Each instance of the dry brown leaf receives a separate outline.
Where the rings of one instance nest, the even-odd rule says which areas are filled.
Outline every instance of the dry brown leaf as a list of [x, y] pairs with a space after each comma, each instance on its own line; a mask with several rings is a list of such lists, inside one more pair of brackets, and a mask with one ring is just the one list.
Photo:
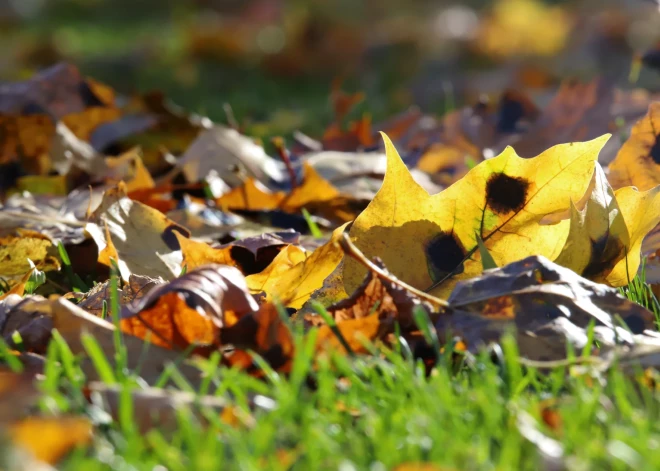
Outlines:
[[[71, 293], [71, 296], [77, 299], [77, 305], [86, 311], [96, 316], [101, 316], [104, 300], [110, 307], [111, 297], [111, 283], [109, 279], [106, 282], [97, 284], [85, 294]], [[156, 286], [165, 282], [161, 279], [156, 277], [156, 279], [145, 276], [130, 274], [128, 282], [124, 283], [118, 290], [120, 306], [124, 306], [145, 295]]]
[[[629, 347], [644, 340], [645, 332], [654, 329], [655, 321], [654, 314], [639, 305], [619, 295], [617, 289], [594, 283], [579, 276], [571, 270], [553, 263], [542, 257], [532, 256], [501, 268], [487, 271], [481, 276], [460, 282], [455, 288], [448, 301], [453, 313], [437, 317], [436, 327], [440, 338], [449, 335], [458, 335], [466, 344], [470, 351], [476, 351], [482, 346], [499, 340], [502, 335], [515, 327], [516, 336], [522, 357], [534, 360], [546, 361], [566, 358], [567, 344], [578, 350], [587, 344], [590, 323], [595, 323], [593, 334], [598, 343], [600, 352], [613, 351], [618, 347]], [[616, 317], [620, 317], [627, 325], [627, 329], [619, 326]]]

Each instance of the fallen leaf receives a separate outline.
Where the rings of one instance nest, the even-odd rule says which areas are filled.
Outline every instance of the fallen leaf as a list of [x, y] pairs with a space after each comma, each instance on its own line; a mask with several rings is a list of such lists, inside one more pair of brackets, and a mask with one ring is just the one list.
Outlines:
[[24, 309], [25, 305], [23, 303], [24, 299], [29, 299], [16, 294], [10, 294], [0, 301], [0, 334], [5, 342], [12, 348], [17, 348], [15, 341], [15, 334], [19, 334], [21, 343], [20, 348], [27, 352], [45, 353], [53, 326], [52, 320], [41, 312], [37, 310]]
[[192, 269], [206, 264], [213, 263], [223, 264], [238, 267], [245, 276], [261, 272], [268, 267], [284, 247], [298, 242], [300, 234], [294, 231], [279, 231], [281, 232], [265, 233], [257, 236], [249, 237], [225, 244], [218, 247], [213, 247], [205, 243], [186, 238], [177, 234], [183, 257], [182, 266]]
[[[250, 426], [254, 419], [247, 411], [245, 413], [228, 403], [226, 399], [217, 396], [193, 394], [188, 392], [155, 388], [142, 388], [131, 391], [131, 399], [134, 406], [134, 421], [140, 433], [145, 433], [152, 429], [157, 429], [168, 436], [177, 429], [180, 424], [180, 415], [182, 411], [188, 411], [202, 426], [209, 423], [208, 418], [212, 415], [220, 416], [223, 421], [232, 416], [238, 424]], [[92, 382], [87, 387], [91, 395], [93, 404], [109, 413], [115, 421], [119, 420], [120, 414], [120, 398], [122, 394], [121, 388], [116, 386], [98, 382]], [[252, 394], [247, 396], [250, 409], [267, 412], [273, 407], [272, 400], [264, 396]]]
[[[267, 300], [278, 300], [286, 305], [297, 309], [301, 307], [314, 291], [322, 287], [324, 279], [332, 273], [343, 258], [343, 252], [335, 243], [342, 235], [347, 225], [346, 223], [336, 229], [327, 243], [313, 251], [305, 260], [299, 262], [288, 269], [278, 272], [278, 276], [269, 275], [265, 281], [258, 275], [252, 275], [246, 278], [249, 286], [260, 287], [267, 295]], [[288, 263], [281, 260], [289, 257], [288, 253], [281, 252], [272, 263]]]
[[[388, 157], [388, 169], [382, 186], [375, 198], [353, 223], [349, 233], [356, 246], [369, 258], [378, 256], [395, 276], [412, 286], [438, 296], [447, 296], [456, 281], [478, 275], [482, 269], [476, 237], [480, 237], [499, 267], [532, 254], [540, 254], [552, 258], [558, 255], [569, 231], [568, 224], [543, 225], [539, 223], [545, 214], [567, 210], [571, 200], [577, 201], [583, 196], [590, 182], [598, 152], [609, 136], [587, 142], [555, 146], [534, 159], [521, 159], [510, 147], [497, 157], [480, 163], [463, 178], [445, 190], [432, 196], [416, 184], [387, 136], [383, 136]], [[359, 285], [365, 270], [353, 260], [346, 260], [344, 267], [344, 284], [347, 292], [351, 292]]]
[[[127, 197], [125, 185], [119, 184], [116, 188], [110, 189], [104, 195], [101, 204], [91, 216], [85, 228], [99, 248], [100, 255], [112, 242], [119, 258], [117, 261], [122, 278], [127, 281], [132, 273], [152, 277], [161, 277], [167, 281], [180, 272], [180, 258], [174, 253], [180, 249], [175, 232], [188, 236], [189, 232], [158, 211], [141, 203], [134, 201]], [[107, 235], [105, 228], [107, 224]]]
[[60, 63], [42, 71], [28, 80], [21, 82], [7, 83], [0, 86], [0, 113], [12, 114], [16, 115], [25, 113], [25, 110], [36, 110], [47, 113], [55, 119], [60, 119], [67, 115], [80, 112], [90, 107], [97, 106], [106, 106], [114, 103], [114, 94], [108, 87], [98, 82], [84, 79], [76, 67], [65, 63]]
[[[346, 320], [338, 323], [336, 327], [348, 346], [353, 352], [362, 354], [368, 352], [367, 346], [393, 329], [393, 326], [380, 321], [378, 313], [375, 313], [364, 317]], [[326, 325], [322, 325], [319, 329], [316, 341], [316, 346], [317, 352], [324, 351], [336, 351], [347, 353], [346, 348], [333, 329]]]
[[[86, 357], [87, 351], [82, 340], [82, 336], [89, 335], [94, 337], [104, 356], [114, 369], [116, 360], [115, 325], [90, 313], [62, 298], [48, 300], [40, 296], [29, 296], [21, 299], [19, 296], [13, 295], [0, 302], [0, 327], [4, 317], [13, 322], [23, 339], [23, 343], [31, 347], [39, 347], [39, 351], [45, 352], [53, 329], [57, 330], [68, 345], [74, 355], [81, 355], [80, 366], [89, 382], [99, 378], [98, 372], [92, 361]], [[138, 373], [150, 385], [158, 383], [168, 364], [176, 364], [179, 372], [195, 388], [201, 384], [201, 371], [186, 362], [181, 353], [150, 344], [146, 345], [143, 340], [128, 334], [124, 334], [121, 341], [127, 352], [126, 361], [127, 368]], [[38, 344], [30, 345], [31, 337], [23, 334], [31, 323], [43, 327]]]
[[645, 191], [655, 187], [660, 184], [660, 103], [651, 103], [646, 115], [633, 126], [630, 136], [621, 148], [615, 158], [608, 166], [609, 173], [607, 178], [615, 189], [627, 186], [635, 186], [641, 191]]
[[[77, 306], [94, 315], [100, 317], [103, 310], [103, 302], [106, 301], [108, 308], [111, 304], [111, 282], [108, 280], [103, 283], [98, 284], [85, 293], [70, 293], [77, 301]], [[156, 286], [165, 283], [162, 279], [158, 278], [154, 279], [149, 277], [139, 275], [131, 274], [127, 282], [118, 288], [119, 302], [122, 307], [145, 295]]]
[[219, 329], [235, 324], [241, 317], [258, 309], [257, 303], [248, 292], [245, 279], [236, 268], [220, 265], [208, 265], [191, 271], [169, 283], [159, 285], [153, 288], [143, 297], [137, 299], [122, 309], [121, 320], [122, 331], [143, 339], [152, 334], [150, 341], [162, 347], [184, 350], [191, 345], [219, 347]]
[[[579, 211], [571, 201], [570, 230], [564, 247], [554, 262], [572, 269], [577, 273], [598, 282], [605, 282], [609, 277], [616, 278], [621, 278], [621, 274], [611, 273], [614, 268], [620, 260], [625, 259], [630, 247], [630, 240], [624, 217], [618, 204], [613, 190], [609, 185], [602, 167], [596, 162], [596, 169], [590, 187], [587, 192], [590, 196], [583, 210]], [[636, 273], [637, 265], [629, 267], [630, 273]]]
[[493, 4], [491, 13], [482, 23], [474, 42], [474, 47], [487, 54], [499, 58], [530, 55], [551, 56], [559, 52], [565, 45], [568, 39], [572, 24], [572, 19], [564, 10], [556, 6], [547, 5], [538, 0], [498, 0]]
[[280, 183], [286, 179], [283, 163], [275, 160], [266, 154], [263, 148], [248, 137], [231, 128], [216, 125], [213, 127], [202, 131], [178, 161], [177, 165], [183, 172], [188, 182], [196, 182], [204, 178], [210, 171], [214, 170], [218, 172], [221, 178], [231, 185], [237, 185], [241, 183], [233, 169], [237, 165], [246, 170], [250, 176], [260, 181], [267, 181], [272, 180]]
[[253, 293], [267, 292], [267, 286], [270, 290], [271, 284], [271, 280], [276, 280], [284, 273], [305, 260], [308, 256], [306, 252], [299, 247], [294, 245], [288, 245], [280, 251], [278, 255], [273, 260], [264, 270], [258, 273], [249, 275], [246, 279], [249, 289]]
[[[641, 306], [621, 296], [616, 289], [584, 279], [571, 270], [553, 263], [543, 257], [532, 256], [497, 269], [490, 270], [477, 277], [459, 282], [448, 299], [450, 307], [449, 315], [438, 315], [436, 326], [440, 338], [455, 335], [462, 339], [470, 351], [476, 351], [492, 342], [498, 342], [501, 336], [515, 328], [516, 339], [522, 358], [540, 361], [550, 361], [566, 358], [568, 344], [578, 351], [588, 344], [590, 324], [594, 323], [593, 331], [599, 350], [590, 353], [602, 355], [620, 346], [631, 346], [644, 341], [647, 332], [654, 328], [655, 315]], [[616, 317], [622, 318], [627, 327], [621, 327]], [[658, 341], [650, 335], [647, 340], [652, 343]]]
[[25, 229], [15, 229], [17, 230], [0, 231], [0, 276], [7, 277], [12, 277], [21, 276], [31, 269], [27, 259], [30, 259], [40, 271], [50, 271], [59, 269], [60, 265], [57, 255], [57, 251], [49, 237], [38, 232]]
[[280, 317], [277, 306], [272, 303], [263, 303], [258, 310], [244, 316], [235, 324], [224, 329], [221, 334], [223, 343], [236, 346], [237, 350], [224, 357], [230, 365], [242, 368], [259, 376], [263, 375], [263, 370], [254, 366], [252, 355], [246, 350], [251, 350], [257, 353], [277, 371], [289, 372], [292, 364], [295, 348], [293, 337], [287, 326]]
[[615, 196], [624, 218], [628, 231], [630, 243], [626, 257], [618, 261], [607, 278], [607, 282], [613, 286], [622, 286], [628, 284], [636, 272], [641, 262], [641, 249], [643, 240], [657, 225], [660, 221], [660, 185], [642, 192], [633, 187], [624, 187], [615, 191]]
[[518, 138], [508, 141], [507, 144], [513, 145], [517, 153], [524, 157], [530, 158], [541, 153], [552, 146], [575, 141], [585, 141], [595, 139], [604, 134], [612, 131], [612, 124], [614, 120], [611, 110], [615, 98], [613, 86], [606, 79], [599, 79], [585, 84], [575, 81], [564, 82], [552, 100], [528, 130]]
[[243, 184], [233, 189], [216, 200], [216, 205], [224, 210], [231, 209], [247, 209], [266, 210], [278, 208], [285, 197], [284, 192], [272, 192], [254, 178], [250, 177], [245, 180]]
[[28, 450], [39, 460], [51, 464], [55, 464], [77, 447], [84, 447], [90, 444], [92, 439], [92, 425], [89, 419], [82, 417], [29, 417], [11, 425], [8, 431], [10, 437], [16, 444]]
[[279, 206], [282, 210], [293, 212], [298, 210], [312, 203], [326, 202], [331, 201], [340, 196], [340, 192], [329, 182], [320, 176], [311, 165], [306, 163], [303, 165], [304, 171], [303, 181], [301, 185], [296, 187], [280, 202]]

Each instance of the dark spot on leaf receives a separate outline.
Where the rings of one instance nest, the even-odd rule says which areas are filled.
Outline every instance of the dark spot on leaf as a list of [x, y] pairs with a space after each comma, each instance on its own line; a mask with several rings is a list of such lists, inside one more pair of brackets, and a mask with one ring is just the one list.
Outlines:
[[649, 153], [651, 157], [654, 161], [655, 163], [660, 164], [660, 134], [656, 136], [656, 138], [655, 143], [654, 143], [649, 152]]
[[190, 237], [190, 232], [185, 228], [176, 224], [171, 224], [162, 232], [161, 238], [166, 245], [172, 250], [179, 250], [180, 246], [176, 237], [174, 231], [178, 232], [186, 237]]
[[457, 274], [463, 272], [463, 261], [466, 254], [466, 250], [456, 236], [452, 233], [441, 232], [430, 241], [426, 245], [425, 251], [427, 256], [429, 273], [433, 281], [437, 281], [445, 277], [451, 273]]
[[604, 237], [595, 241], [591, 239], [591, 253], [589, 262], [583, 271], [582, 276], [589, 279], [598, 276], [604, 277], [614, 268], [623, 250], [623, 246], [620, 240], [617, 239]]
[[641, 334], [646, 328], [646, 324], [644, 320], [640, 315], [636, 314], [632, 314], [623, 318], [627, 326], [628, 326], [632, 333], [637, 334]]
[[505, 214], [514, 211], [518, 211], [523, 208], [526, 202], [527, 194], [529, 186], [529, 182], [523, 178], [509, 176], [502, 173], [496, 173], [489, 178], [486, 185], [486, 200], [489, 207], [496, 213]]

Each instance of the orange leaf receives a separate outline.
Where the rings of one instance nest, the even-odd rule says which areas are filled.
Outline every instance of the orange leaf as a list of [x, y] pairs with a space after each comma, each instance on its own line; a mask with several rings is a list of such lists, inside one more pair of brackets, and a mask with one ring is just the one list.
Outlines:
[[217, 206], [223, 209], [273, 210], [277, 208], [285, 197], [284, 192], [270, 192], [264, 185], [251, 177], [246, 179], [242, 185], [233, 189], [216, 200]]
[[30, 417], [9, 426], [9, 435], [15, 443], [32, 452], [37, 459], [50, 464], [54, 464], [75, 448], [88, 445], [91, 441], [92, 435], [92, 424], [88, 419], [79, 417]]
[[[356, 353], [366, 353], [369, 351], [365, 347], [365, 343], [372, 342], [378, 338], [384, 329], [377, 314], [372, 314], [366, 317], [347, 320], [337, 324], [337, 327], [351, 349]], [[332, 329], [327, 325], [323, 325], [319, 329], [316, 346], [317, 351], [325, 351], [335, 349], [346, 353], [344, 346]]]
[[120, 324], [122, 331], [145, 340], [150, 333], [153, 334], [149, 340], [153, 343], [163, 347], [184, 350], [192, 344], [210, 345], [216, 342], [218, 330], [211, 319], [188, 306], [182, 294], [177, 292], [171, 292], [161, 295], [152, 306], [139, 312], [136, 316], [121, 319]]
[[222, 265], [209, 265], [191, 271], [169, 283], [155, 286], [144, 296], [122, 309], [121, 327], [123, 331], [143, 339], [151, 332], [152, 343], [170, 348], [184, 349], [191, 345], [197, 344], [212, 348], [197, 353], [205, 353], [219, 347], [219, 329], [234, 324], [242, 317], [257, 310], [258, 306], [253, 297], [249, 294], [243, 276], [236, 268]]

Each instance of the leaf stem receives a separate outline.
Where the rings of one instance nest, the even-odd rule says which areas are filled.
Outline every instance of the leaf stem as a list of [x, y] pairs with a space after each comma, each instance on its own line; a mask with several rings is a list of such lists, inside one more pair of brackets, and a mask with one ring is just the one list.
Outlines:
[[380, 278], [388, 281], [393, 284], [397, 285], [437, 307], [448, 308], [449, 306], [447, 301], [436, 297], [415, 288], [400, 280], [388, 272], [382, 269], [369, 260], [365, 256], [351, 241], [348, 234], [344, 233], [338, 243], [344, 252], [366, 268], [375, 274]]

